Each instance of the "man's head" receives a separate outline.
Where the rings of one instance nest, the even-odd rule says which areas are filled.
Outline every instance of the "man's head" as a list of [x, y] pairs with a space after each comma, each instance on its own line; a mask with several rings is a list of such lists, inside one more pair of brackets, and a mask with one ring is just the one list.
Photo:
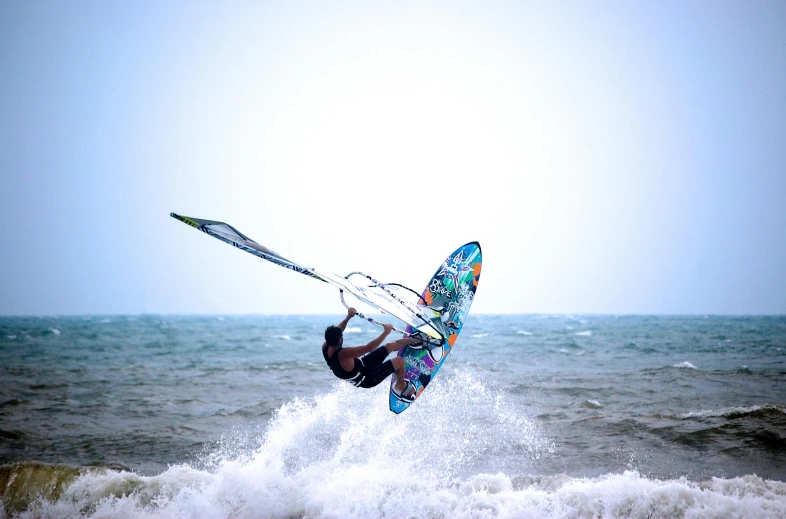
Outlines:
[[325, 331], [325, 341], [328, 346], [335, 346], [340, 345], [343, 339], [343, 330], [336, 326], [329, 326]]

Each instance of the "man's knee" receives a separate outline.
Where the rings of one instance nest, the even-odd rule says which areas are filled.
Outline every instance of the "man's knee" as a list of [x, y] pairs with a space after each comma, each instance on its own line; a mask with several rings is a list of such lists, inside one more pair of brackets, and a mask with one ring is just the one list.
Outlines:
[[397, 371], [405, 367], [405, 360], [401, 357], [396, 357], [392, 359], [391, 359], [393, 366]]

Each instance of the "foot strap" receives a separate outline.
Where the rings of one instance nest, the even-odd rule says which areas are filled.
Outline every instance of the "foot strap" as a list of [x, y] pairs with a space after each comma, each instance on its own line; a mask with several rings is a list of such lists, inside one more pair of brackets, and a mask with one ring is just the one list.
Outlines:
[[407, 380], [406, 383], [406, 387], [400, 393], [394, 386], [392, 389], [394, 395], [402, 401], [407, 403], [411, 403], [415, 401], [416, 397], [416, 389], [414, 385], [411, 381]]

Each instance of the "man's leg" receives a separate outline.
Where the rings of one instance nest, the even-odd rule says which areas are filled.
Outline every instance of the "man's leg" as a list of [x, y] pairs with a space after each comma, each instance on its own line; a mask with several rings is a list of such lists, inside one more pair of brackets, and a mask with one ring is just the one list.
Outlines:
[[419, 342], [417, 339], [404, 338], [386, 344], [360, 358], [369, 373], [365, 380], [360, 387], [374, 387], [394, 372], [396, 376], [396, 381], [394, 388], [399, 392], [403, 391], [407, 386], [405, 378], [406, 374], [406, 363], [402, 357], [395, 357], [387, 361], [384, 360], [389, 354], [399, 350], [407, 345]]
[[[396, 382], [393, 387], [400, 393], [406, 389], [407, 385], [405, 378], [406, 374], [406, 364], [405, 360], [401, 357], [395, 357], [392, 361], [395, 370]], [[408, 394], [404, 394], [404, 396], [411, 396], [411, 392]]]
[[388, 353], [392, 353], [401, 349], [407, 345], [416, 344], [420, 342], [420, 340], [412, 338], [404, 338], [388, 343], [384, 345], [388, 352]]
[[[392, 359], [395, 370], [396, 382], [393, 387], [400, 393], [406, 389], [407, 385], [405, 378], [406, 374], [406, 361], [401, 357], [396, 357]], [[404, 338], [388, 343], [385, 346], [389, 353], [397, 351], [410, 344], [416, 344], [420, 342], [418, 339], [410, 338]], [[410, 396], [410, 394], [405, 394], [405, 396]]]

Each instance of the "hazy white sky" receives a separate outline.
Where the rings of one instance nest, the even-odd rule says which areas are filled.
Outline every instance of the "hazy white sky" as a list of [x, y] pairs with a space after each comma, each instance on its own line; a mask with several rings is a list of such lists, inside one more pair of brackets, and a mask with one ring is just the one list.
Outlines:
[[485, 262], [473, 312], [580, 313], [786, 313], [786, 3], [781, 1], [569, 2], [92, 2], [76, 1], [7, 1], [0, 3], [0, 212], [5, 227], [0, 244], [0, 314], [187, 313], [338, 313], [343, 310], [333, 288], [237, 251], [168, 217], [170, 212], [223, 221], [293, 260], [341, 273], [359, 270], [421, 289], [447, 254], [466, 241], [479, 240]]

